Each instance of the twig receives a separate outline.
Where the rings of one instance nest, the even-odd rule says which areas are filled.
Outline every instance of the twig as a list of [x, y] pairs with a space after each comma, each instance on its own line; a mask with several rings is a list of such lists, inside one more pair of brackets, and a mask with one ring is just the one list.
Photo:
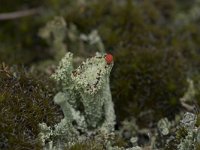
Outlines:
[[38, 14], [41, 12], [41, 8], [33, 8], [31, 9], [18, 11], [14, 12], [6, 13], [0, 13], [0, 21], [3, 20], [10, 20], [19, 18], [28, 16]]

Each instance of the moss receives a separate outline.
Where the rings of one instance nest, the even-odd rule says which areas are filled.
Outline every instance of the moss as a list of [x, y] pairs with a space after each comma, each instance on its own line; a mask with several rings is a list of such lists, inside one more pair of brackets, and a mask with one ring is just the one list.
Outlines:
[[198, 113], [197, 116], [196, 126], [199, 127], [200, 125], [200, 113]]
[[[164, 116], [168, 117], [172, 119], [174, 114], [180, 109], [179, 99], [183, 94], [185, 90], [184, 88], [187, 85], [185, 81], [186, 77], [185, 71], [184, 60], [174, 49], [168, 50], [153, 49], [149, 48], [140, 49], [130, 49], [132, 48], [120, 51], [116, 56], [115, 60], [115, 65], [112, 77], [112, 86], [113, 98], [116, 104], [116, 112], [118, 117], [123, 120], [127, 116], [133, 116], [137, 117], [139, 123], [145, 123], [147, 126], [150, 122], [149, 121], [156, 121]], [[150, 114], [145, 115], [141, 115], [141, 112], [147, 112], [150, 111]]]
[[159, 11], [163, 17], [169, 21], [171, 21], [171, 19], [172, 19], [175, 12], [177, 8], [177, 3], [179, 2], [172, 0], [167, 1], [163, 0], [153, 0], [153, 3]]
[[41, 145], [36, 139], [39, 132], [38, 124], [45, 121], [48, 125], [52, 125], [57, 122], [58, 122], [61, 117], [59, 110], [52, 102], [53, 96], [52, 88], [48, 82], [43, 79], [43, 81], [33, 78], [29, 75], [27, 75], [21, 71], [15, 72], [10, 71], [10, 68], [5, 66], [6, 65], [1, 65], [0, 68], [0, 129], [0, 149], [41, 149]]
[[[133, 33], [144, 33], [148, 34], [146, 28], [145, 24], [149, 24], [153, 23], [156, 27], [156, 24], [168, 24], [167, 20], [161, 19], [162, 15], [160, 9], [165, 7], [169, 7], [169, 9], [173, 9], [173, 4], [169, 5], [169, 3], [164, 3], [164, 1], [159, 3], [159, 10], [157, 7], [157, 2], [154, 3], [146, 1], [144, 2], [133, 2], [129, 0], [122, 2], [122, 4], [114, 1], [106, 0], [102, 2], [96, 1], [98, 2], [92, 2], [87, 5], [82, 9], [78, 8], [75, 8], [65, 16], [67, 22], [72, 22], [76, 24], [81, 31], [85, 32], [89, 32], [92, 28], [98, 29], [100, 34], [108, 48], [115, 48], [119, 44], [124, 42], [124, 41], [128, 42], [136, 35]], [[140, 28], [138, 31], [138, 26]]]

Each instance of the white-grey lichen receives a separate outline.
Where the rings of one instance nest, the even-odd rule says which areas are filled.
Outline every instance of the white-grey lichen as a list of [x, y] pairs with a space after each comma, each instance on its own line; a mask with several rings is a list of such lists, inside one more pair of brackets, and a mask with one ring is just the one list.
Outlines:
[[184, 118], [180, 121], [180, 125], [184, 127], [189, 130], [194, 128], [195, 127], [196, 119], [197, 121], [197, 116], [195, 114], [188, 112], [186, 112], [183, 117]]
[[194, 100], [195, 94], [196, 96], [196, 91], [194, 85], [194, 81], [189, 78], [187, 80], [188, 84], [188, 88], [186, 92], [182, 98], [179, 100], [182, 102], [192, 102], [190, 101]]
[[51, 46], [51, 50], [52, 54], [55, 58], [57, 61], [61, 59], [64, 54], [65, 54], [67, 49], [65, 43], [64, 45], [64, 40], [66, 36], [67, 29], [67, 25], [63, 17], [56, 16], [53, 20], [52, 20], [47, 23], [44, 27], [39, 30], [39, 36], [47, 41], [47, 43]]
[[194, 81], [189, 78], [187, 80], [188, 84], [188, 88], [186, 92], [185, 93], [182, 98], [180, 98], [181, 105], [187, 109], [189, 111], [193, 111], [195, 108], [196, 107], [192, 104], [190, 103], [193, 103], [195, 99], [195, 97], [197, 93], [198, 90], [196, 88], [194, 84]]
[[168, 119], [164, 118], [159, 121], [158, 126], [159, 132], [162, 134], [157, 134], [156, 140], [152, 146], [152, 149], [159, 150], [165, 149], [188, 150], [196, 150], [198, 145], [199, 145], [200, 140], [200, 136], [199, 125], [198, 127], [196, 123], [197, 121], [197, 115], [190, 112], [186, 112], [182, 117], [182, 119], [178, 122], [175, 125], [173, 122], [169, 122]]
[[164, 118], [160, 120], [159, 121], [157, 125], [159, 130], [162, 135], [166, 135], [169, 134], [170, 130], [171, 124], [167, 118]]
[[68, 85], [72, 85], [70, 76], [73, 70], [73, 54], [71, 53], [67, 53], [62, 59], [60, 62], [58, 67], [56, 71], [52, 76], [53, 79], [60, 85], [62, 89], [70, 89], [72, 88]]
[[195, 127], [196, 122], [197, 118], [197, 116], [195, 114], [187, 112], [188, 113], [185, 113], [183, 118], [180, 123], [180, 126], [184, 128], [187, 132], [187, 135], [183, 138], [182, 138], [180, 143], [177, 147], [178, 150], [195, 150], [196, 148], [195, 143], [196, 145], [197, 139], [197, 134], [198, 136], [197, 131], [198, 131], [197, 127]]
[[86, 42], [89, 42], [90, 45], [96, 45], [99, 51], [103, 53], [105, 52], [105, 48], [101, 38], [99, 35], [98, 31], [97, 30], [93, 30], [92, 32], [91, 30], [91, 33], [87, 35], [86, 34], [82, 34], [80, 35], [80, 39]]
[[56, 125], [52, 128], [48, 127], [44, 122], [40, 124], [41, 133], [38, 135], [43, 143], [48, 140], [48, 141], [52, 141], [52, 137], [57, 137], [59, 142], [64, 140], [69, 142], [72, 137], [79, 138], [81, 134], [86, 134], [90, 132], [94, 132], [99, 131], [109, 133], [114, 130], [115, 120], [114, 106], [112, 100], [110, 89], [109, 80], [110, 73], [114, 63], [107, 63], [104, 55], [97, 55], [87, 60], [80, 65], [77, 69], [73, 69], [73, 57], [72, 53], [68, 52], [61, 61], [56, 71], [52, 76], [61, 88], [61, 91], [54, 96], [54, 102], [60, 106], [63, 112], [64, 116], [60, 123]]

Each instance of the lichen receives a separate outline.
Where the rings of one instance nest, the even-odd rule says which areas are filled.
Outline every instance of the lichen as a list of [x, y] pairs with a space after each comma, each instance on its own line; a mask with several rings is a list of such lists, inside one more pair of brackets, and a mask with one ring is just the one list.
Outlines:
[[158, 124], [158, 128], [160, 132], [162, 135], [166, 135], [169, 134], [170, 131], [169, 131], [171, 124], [168, 120], [167, 118], [162, 118], [164, 119], [159, 120]]
[[55, 17], [54, 19], [48, 22], [45, 26], [46, 27], [41, 28], [39, 32], [39, 36], [46, 40], [48, 44], [49, 44], [51, 48], [51, 52], [53, 56], [57, 61], [61, 59], [64, 54], [65, 54], [67, 49], [66, 50], [66, 45], [64, 44], [64, 40], [66, 36], [67, 29], [65, 19], [61, 17]]
[[[55, 125], [53, 130], [48, 128], [44, 123], [40, 124], [42, 130], [38, 137], [43, 141], [43, 145], [48, 139], [52, 140], [54, 137], [58, 137], [57, 141], [61, 139], [61, 138], [69, 141], [73, 141], [72, 135], [77, 139], [81, 133], [87, 134], [87, 132], [93, 132], [99, 130], [103, 132], [110, 132], [114, 130], [115, 120], [114, 106], [113, 104], [109, 86], [109, 76], [114, 62], [108, 64], [105, 58], [107, 55], [98, 54], [82, 63], [77, 69], [73, 69], [72, 62], [72, 55], [69, 51], [61, 61], [56, 71], [52, 76], [57, 82], [61, 87], [61, 91], [54, 96], [54, 102], [60, 106], [64, 114], [64, 117], [59, 124]], [[45, 132], [49, 130], [50, 134]], [[82, 108], [79, 107], [82, 106]], [[45, 127], [45, 129], [42, 128]]]
[[[186, 112], [180, 121], [180, 123], [175, 125], [174, 127], [172, 126], [169, 128], [167, 125], [165, 130], [169, 130], [168, 134], [164, 134], [156, 138], [161, 138], [156, 142], [157, 147], [155, 146], [154, 148], [162, 149], [167, 150], [175, 149], [180, 150], [196, 150], [196, 149], [198, 145], [199, 130], [199, 126], [195, 126], [197, 117], [196, 115], [192, 113]], [[162, 142], [164, 143], [159, 145], [158, 143], [160, 143]], [[173, 132], [175, 133], [172, 133]], [[169, 136], [166, 136], [167, 135]]]

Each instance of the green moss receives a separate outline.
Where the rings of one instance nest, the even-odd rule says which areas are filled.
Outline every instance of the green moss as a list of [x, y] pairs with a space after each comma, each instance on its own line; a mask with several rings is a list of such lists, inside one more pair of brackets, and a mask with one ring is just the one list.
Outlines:
[[196, 150], [200, 150], [200, 144], [198, 143], [196, 143]]
[[[170, 11], [174, 6], [169, 3], [160, 2], [154, 3], [146, 1], [144, 2], [134, 2], [127, 0], [121, 3], [119, 3], [110, 0], [106, 0], [102, 2], [92, 2], [87, 5], [82, 9], [78, 8], [74, 8], [74, 10], [68, 13], [65, 17], [68, 22], [72, 22], [76, 24], [81, 31], [85, 32], [89, 32], [92, 28], [98, 29], [100, 34], [108, 48], [115, 48], [119, 44], [121, 44], [125, 42], [129, 43], [131, 39], [136, 39], [139, 32], [143, 37], [143, 34], [148, 34], [148, 29], [153, 27], [147, 27], [146, 24], [148, 25], [153, 23], [156, 27], [157, 24], [163, 24], [167, 25], [168, 23], [167, 21], [161, 18], [163, 14], [160, 13], [162, 8], [167, 7]], [[159, 10], [157, 7], [157, 3], [159, 3]], [[138, 37], [138, 41], [141, 39]]]
[[[115, 65], [111, 79], [112, 79], [112, 86], [113, 98], [116, 104], [116, 112], [118, 117], [123, 120], [127, 116], [134, 116], [138, 118], [138, 123], [146, 122], [147, 126], [150, 122], [148, 121], [156, 121], [162, 117], [165, 116], [173, 118], [173, 114], [179, 110], [180, 106], [179, 99], [183, 94], [185, 90], [184, 87], [186, 87], [186, 74], [183, 72], [185, 71], [184, 60], [174, 49], [168, 50], [164, 50], [148, 48], [140, 49], [131, 49], [126, 49], [120, 50], [115, 59]], [[148, 112], [148, 111], [152, 112], [146, 116], [141, 115], [141, 112]]]
[[47, 80], [42, 81], [31, 77], [22, 72], [11, 72], [9, 68], [4, 65], [0, 66], [0, 134], [1, 132], [0, 139], [0, 149], [41, 149], [41, 145], [36, 139], [39, 132], [38, 124], [45, 121], [49, 125], [53, 125], [54, 123], [58, 122], [61, 117], [59, 110], [52, 102], [53, 96], [52, 87], [48, 84]]
[[196, 126], [199, 127], [200, 125], [200, 113], [198, 113], [197, 116]]

